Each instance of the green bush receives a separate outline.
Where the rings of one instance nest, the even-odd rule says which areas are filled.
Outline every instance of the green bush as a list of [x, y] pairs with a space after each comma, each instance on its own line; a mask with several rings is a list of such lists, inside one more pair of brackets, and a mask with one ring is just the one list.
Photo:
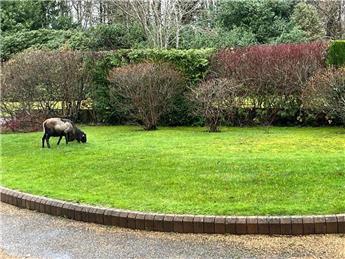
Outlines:
[[292, 23], [299, 29], [305, 32], [306, 36], [307, 36], [308, 40], [312, 41], [313, 40], [317, 40], [321, 39], [325, 36], [325, 32], [320, 18], [318, 14], [317, 9], [313, 5], [302, 2], [299, 2], [295, 7], [292, 15], [291, 16]]
[[100, 51], [104, 50], [125, 49], [130, 48], [142, 44], [145, 40], [142, 32], [135, 26], [130, 27], [129, 29], [120, 24], [113, 24], [111, 25], [101, 25], [91, 28], [87, 31], [75, 30], [61, 30], [43, 29], [27, 31], [20, 31], [12, 33], [8, 33], [1, 36], [1, 60], [5, 61], [11, 58], [15, 54], [29, 48], [44, 49], [48, 49], [52, 50], [62, 48], [66, 48], [74, 50], [91, 50]]
[[36, 48], [57, 49], [63, 45], [75, 32], [73, 31], [56, 30], [40, 29], [41, 30], [26, 31], [22, 31], [11, 34], [6, 35], [1, 37], [1, 60], [7, 60], [15, 54], [32, 47]]
[[256, 44], [256, 37], [251, 31], [247, 31], [245, 28], [237, 27], [229, 31], [219, 28], [207, 29], [199, 27], [185, 26], [181, 32], [181, 36], [180, 47], [183, 49], [200, 48], [204, 48], [206, 47], [211, 48], [240, 47]]
[[273, 39], [271, 43], [303, 43], [308, 42], [308, 38], [306, 32], [302, 30], [297, 27], [292, 27], [292, 28], [284, 32], [278, 37]]
[[345, 65], [345, 40], [337, 40], [332, 42], [328, 50], [327, 60], [327, 64], [330, 65], [332, 65], [336, 67], [340, 67]]
[[289, 25], [289, 20], [293, 11], [294, 1], [286, 1], [282, 0], [270, 1], [244, 0], [238, 0], [236, 1], [220, 1], [219, 6], [219, 14], [217, 18], [220, 25], [222, 27], [226, 30], [231, 30], [237, 27], [245, 28], [248, 31], [252, 32], [258, 43], [267, 43], [280, 36], [286, 30]]
[[121, 49], [127, 49], [132, 48], [141, 44], [146, 41], [143, 32], [138, 28], [140, 27], [134, 25], [128, 28], [121, 24], [116, 24], [106, 25], [102, 24], [95, 27], [93, 27], [86, 31], [77, 31], [68, 41], [68, 45], [71, 49], [86, 50], [101, 51]]

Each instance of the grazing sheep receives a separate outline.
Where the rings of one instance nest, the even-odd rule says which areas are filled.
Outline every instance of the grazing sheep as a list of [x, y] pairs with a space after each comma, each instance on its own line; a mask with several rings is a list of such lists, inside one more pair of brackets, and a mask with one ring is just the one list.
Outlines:
[[59, 145], [62, 138], [64, 136], [66, 141], [66, 145], [67, 143], [76, 139], [80, 144], [80, 142], [84, 143], [87, 141], [86, 136], [86, 134], [74, 125], [74, 124], [71, 120], [58, 118], [49, 118], [43, 122], [43, 130], [44, 134], [42, 138], [42, 148], [44, 148], [44, 144], [45, 140], [47, 143], [47, 147], [50, 148], [49, 140], [50, 136], [59, 137], [59, 139], [57, 145]]

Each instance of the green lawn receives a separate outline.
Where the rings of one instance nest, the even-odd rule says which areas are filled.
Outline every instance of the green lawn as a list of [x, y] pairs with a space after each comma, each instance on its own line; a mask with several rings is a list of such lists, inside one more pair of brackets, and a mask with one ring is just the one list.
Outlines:
[[41, 133], [11, 134], [0, 135], [2, 152], [1, 177], [1, 185], [26, 192], [72, 201], [135, 210], [174, 213], [231, 215], [254, 215], [345, 213], [345, 128], [335, 128], [223, 128], [221, 133], [208, 133], [202, 128], [183, 127], [173, 128], [161, 128], [157, 131], [147, 132], [133, 126], [95, 127], [83, 126], [88, 135], [88, 144], [71, 143], [67, 145], [62, 140], [60, 147], [56, 146], [57, 138], [51, 138], [52, 149], [41, 149]]

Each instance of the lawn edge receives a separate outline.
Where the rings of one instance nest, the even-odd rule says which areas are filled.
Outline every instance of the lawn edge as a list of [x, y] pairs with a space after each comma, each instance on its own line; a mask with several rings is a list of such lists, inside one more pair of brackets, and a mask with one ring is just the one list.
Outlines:
[[0, 198], [1, 202], [13, 205], [18, 207], [53, 215], [80, 221], [140, 230], [167, 232], [190, 233], [225, 234], [235, 234], [239, 235], [244, 234], [285, 235], [297, 235], [345, 233], [345, 214], [314, 215], [292, 216], [217, 216], [151, 213], [120, 209], [99, 207], [63, 201], [30, 194], [14, 190], [0, 186]]

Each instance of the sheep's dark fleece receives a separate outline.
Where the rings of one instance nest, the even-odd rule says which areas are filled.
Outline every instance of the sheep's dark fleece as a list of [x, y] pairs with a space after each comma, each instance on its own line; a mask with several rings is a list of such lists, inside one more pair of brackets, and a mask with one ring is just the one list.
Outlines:
[[44, 133], [42, 139], [42, 148], [44, 148], [44, 144], [46, 140], [47, 144], [47, 147], [50, 148], [49, 139], [51, 137], [59, 137], [59, 139], [57, 145], [59, 145], [62, 138], [64, 136], [66, 141], [66, 145], [67, 143], [76, 139], [80, 144], [80, 142], [84, 143], [87, 141], [85, 133], [75, 126], [75, 125], [72, 121], [68, 119], [54, 118], [49, 118], [43, 122], [43, 131]]

